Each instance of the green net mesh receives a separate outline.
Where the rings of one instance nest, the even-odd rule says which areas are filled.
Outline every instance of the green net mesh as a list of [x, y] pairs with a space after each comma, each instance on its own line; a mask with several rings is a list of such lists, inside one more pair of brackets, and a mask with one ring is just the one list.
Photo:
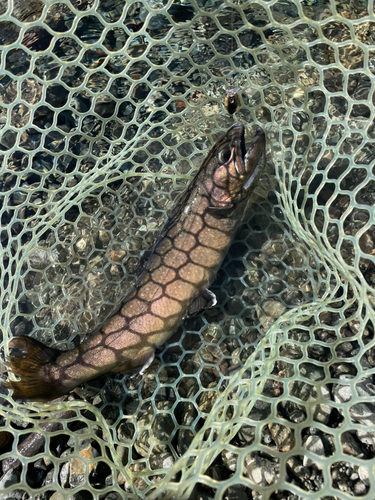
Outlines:
[[[219, 305], [198, 317], [189, 319], [160, 350], [144, 376], [98, 379], [78, 389], [72, 401], [18, 404], [3, 390], [0, 409], [1, 499], [97, 499], [148, 498], [256, 500], [375, 498], [375, 351], [374, 328], [375, 305], [374, 136], [375, 15], [372, 0], [272, 0], [268, 1], [222, 0], [2, 0], [0, 7], [1, 70], [0, 75], [1, 307], [2, 357], [12, 336], [26, 334], [60, 348], [70, 348], [106, 318], [131, 285], [140, 254], [153, 243], [173, 204], [216, 139], [235, 122], [262, 127], [267, 135], [267, 166], [246, 219], [212, 287]], [[224, 94], [230, 88], [238, 88], [239, 106], [233, 117], [223, 107]], [[37, 433], [42, 434], [42, 445], [27, 455], [21, 445]], [[7, 467], [10, 457], [21, 460], [17, 467]], [[46, 424], [56, 422], [62, 427], [48, 432]]]

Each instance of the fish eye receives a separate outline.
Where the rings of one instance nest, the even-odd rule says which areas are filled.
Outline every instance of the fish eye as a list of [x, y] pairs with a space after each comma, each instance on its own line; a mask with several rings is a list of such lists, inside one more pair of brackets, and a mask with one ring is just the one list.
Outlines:
[[222, 150], [219, 155], [219, 161], [222, 162], [226, 163], [230, 158], [231, 156], [231, 151], [227, 149], [223, 150]]

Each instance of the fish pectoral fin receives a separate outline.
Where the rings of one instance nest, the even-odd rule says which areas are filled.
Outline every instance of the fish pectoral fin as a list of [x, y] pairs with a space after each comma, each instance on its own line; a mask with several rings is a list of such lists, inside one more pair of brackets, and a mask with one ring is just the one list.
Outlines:
[[211, 215], [216, 218], [225, 218], [230, 216], [234, 210], [234, 204], [230, 203], [223, 207], [217, 206], [218, 207], [212, 206], [211, 206], [207, 208], [207, 212]]
[[188, 316], [192, 316], [196, 315], [200, 313], [204, 310], [215, 306], [217, 302], [216, 295], [211, 291], [206, 288], [203, 288], [200, 295], [195, 299], [188, 311]]

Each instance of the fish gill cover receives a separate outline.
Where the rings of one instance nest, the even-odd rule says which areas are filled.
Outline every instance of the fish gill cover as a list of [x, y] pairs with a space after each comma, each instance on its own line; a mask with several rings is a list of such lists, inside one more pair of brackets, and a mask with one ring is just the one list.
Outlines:
[[[375, 498], [375, 371], [374, 308], [375, 260], [374, 181], [375, 135], [374, 119], [375, 15], [372, 1], [318, 1], [124, 0], [3, 0], [0, 5], [1, 68], [0, 72], [1, 308], [2, 355], [4, 361], [10, 337], [25, 334], [59, 348], [73, 347], [108, 316], [132, 283], [140, 254], [154, 242], [167, 214], [215, 140], [235, 122], [244, 123], [249, 133], [261, 125], [268, 140], [267, 167], [247, 217], [212, 287], [218, 298], [218, 305], [186, 323], [158, 352], [155, 361], [143, 376], [106, 378], [88, 383], [63, 402], [18, 404], [3, 388], [0, 417], [1, 499], [94, 499], [152, 498], [258, 500]], [[226, 111], [223, 100], [229, 89], [236, 89], [238, 106], [233, 116]]]

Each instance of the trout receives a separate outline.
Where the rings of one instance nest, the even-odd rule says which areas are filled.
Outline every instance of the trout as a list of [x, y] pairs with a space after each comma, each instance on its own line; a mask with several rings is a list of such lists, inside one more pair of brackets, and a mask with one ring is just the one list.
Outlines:
[[17, 336], [9, 341], [10, 354], [7, 363], [7, 368], [22, 380], [17, 381], [9, 380], [3, 384], [13, 391], [13, 399], [20, 400], [49, 401], [68, 393], [81, 383], [110, 372], [135, 373], [144, 371], [153, 360], [155, 348], [161, 345], [174, 333], [185, 317], [199, 312], [216, 304], [216, 297], [207, 288], [214, 280], [236, 232], [243, 218], [247, 202], [265, 163], [265, 136], [262, 130], [258, 129], [248, 150], [246, 152], [243, 125], [237, 124], [229, 129], [226, 134], [217, 141], [188, 187], [175, 206], [153, 247], [145, 252], [139, 267], [137, 280], [118, 308], [116, 313], [98, 330], [93, 332], [75, 349], [63, 351], [49, 347], [31, 337]]

